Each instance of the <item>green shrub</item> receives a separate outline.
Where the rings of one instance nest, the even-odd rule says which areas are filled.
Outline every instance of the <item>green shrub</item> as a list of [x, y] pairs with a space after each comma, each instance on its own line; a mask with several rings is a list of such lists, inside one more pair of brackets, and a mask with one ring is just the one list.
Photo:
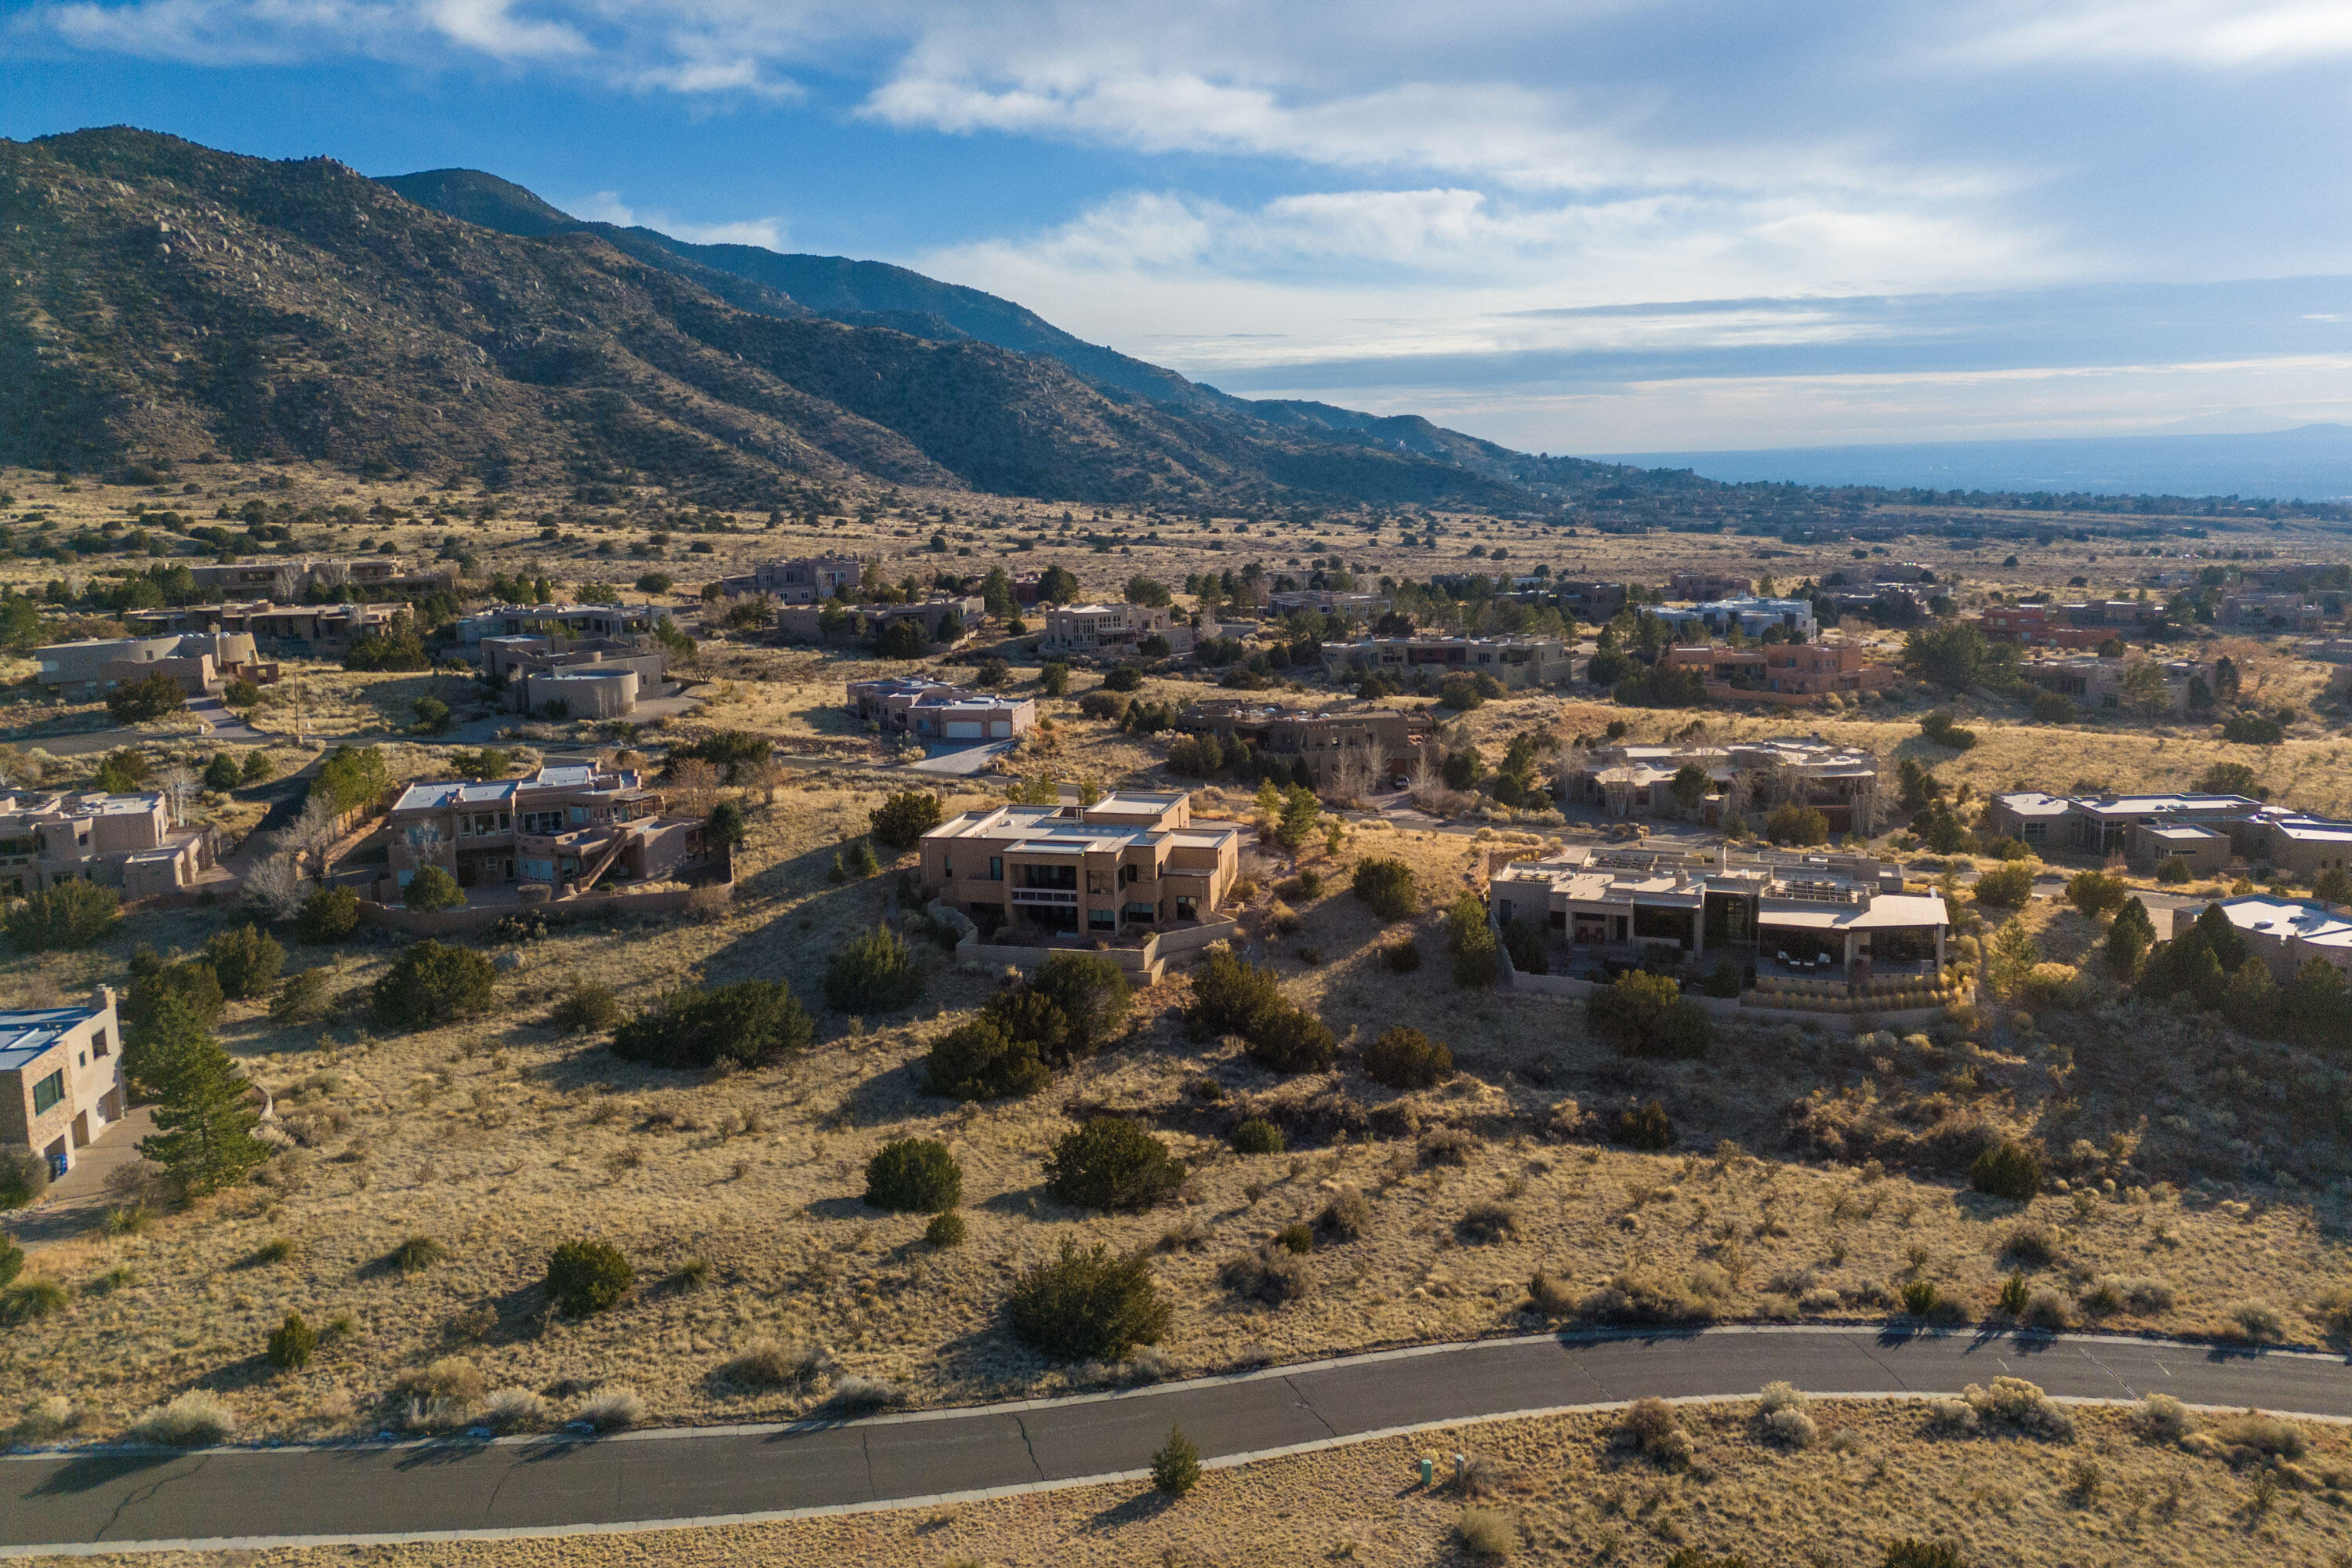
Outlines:
[[180, 684], [169, 675], [159, 671], [140, 680], [123, 682], [104, 700], [110, 714], [118, 724], [127, 725], [156, 720], [183, 710], [186, 697]]
[[265, 994], [279, 974], [286, 951], [276, 940], [251, 924], [216, 933], [206, 944], [205, 954], [224, 996], [230, 999], [249, 999]]
[[1038, 1091], [1051, 1081], [1051, 1073], [1039, 1058], [1035, 1042], [1013, 1037], [998, 1020], [984, 1016], [968, 1022], [936, 1038], [925, 1061], [927, 1094], [968, 1100], [1019, 1097]]
[[1683, 996], [1674, 977], [1633, 971], [1622, 974], [1612, 985], [1593, 992], [1587, 1003], [1588, 1018], [1594, 1033], [1625, 1057], [1690, 1060], [1703, 1056], [1713, 1040], [1714, 1026], [1711, 1016], [1696, 1001]]
[[1906, 1537], [1887, 1543], [1882, 1558], [1881, 1568], [1966, 1568], [1958, 1544], [1948, 1542], [1925, 1542]]
[[1250, 965], [1226, 946], [1211, 948], [1194, 970], [1192, 980], [1192, 1000], [1182, 1016], [1188, 1031], [1196, 1040], [1225, 1035], [1247, 1036], [1259, 1018], [1266, 1012], [1287, 1005], [1272, 968]]
[[446, 1260], [448, 1255], [447, 1248], [436, 1239], [429, 1236], [414, 1235], [405, 1238], [385, 1256], [383, 1265], [389, 1270], [407, 1277], [420, 1273]]
[[358, 924], [360, 900], [351, 889], [320, 889], [310, 895], [296, 920], [296, 935], [305, 943], [324, 944], [338, 942], [349, 936]]
[[1311, 1013], [1286, 1004], [1260, 1016], [1247, 1037], [1246, 1055], [1253, 1063], [1276, 1073], [1294, 1074], [1326, 1070], [1337, 1058], [1339, 1045], [1331, 1030]]
[[1827, 844], [1829, 837], [1829, 824], [1826, 816], [1820, 810], [1787, 801], [1776, 808], [1767, 816], [1766, 836], [1774, 845], [1805, 847]]
[[1384, 921], [1410, 918], [1419, 904], [1412, 871], [1400, 859], [1374, 858], [1360, 861], [1354, 870], [1350, 891]]
[[1059, 1051], [1041, 1048], [1041, 1056], [1056, 1067], [1091, 1056], [1108, 1043], [1129, 1010], [1133, 989], [1121, 967], [1110, 959], [1091, 953], [1055, 952], [1025, 984], [1028, 990], [1057, 1009], [1064, 1022]]
[[404, 902], [408, 909], [421, 912], [434, 912], [462, 908], [466, 903], [466, 895], [451, 873], [439, 866], [428, 865], [417, 869], [403, 890]]
[[1978, 742], [1979, 737], [1975, 731], [1958, 726], [1948, 712], [1935, 710], [1923, 716], [1919, 721], [1921, 734], [1934, 743], [1958, 751], [1972, 749]]
[[2011, 1140], [2003, 1140], [1986, 1148], [1976, 1158], [1970, 1166], [1970, 1183], [1975, 1191], [2019, 1202], [2029, 1202], [2042, 1191], [2042, 1171], [2039, 1159], [2030, 1149]]
[[566, 1034], [608, 1031], [618, 1027], [625, 1015], [613, 988], [575, 979], [566, 989], [551, 1014], [551, 1024]]
[[1538, 975], [1549, 973], [1549, 958], [1543, 937], [1539, 928], [1516, 917], [1506, 922], [1502, 935], [1502, 946], [1518, 973]]
[[1303, 1221], [1295, 1221], [1280, 1229], [1275, 1238], [1277, 1244], [1293, 1255], [1304, 1255], [1311, 1251], [1314, 1240], [1313, 1226]]
[[2189, 861], [2183, 858], [2175, 857], [2166, 858], [2157, 868], [2155, 878], [2161, 885], [2184, 885], [2193, 880], [2194, 873]]
[[0, 1288], [4, 1288], [13, 1283], [21, 1273], [25, 1260], [25, 1250], [10, 1237], [0, 1234]]
[[726, 1062], [747, 1068], [767, 1065], [805, 1048], [814, 1038], [814, 1024], [789, 987], [782, 982], [749, 981], [705, 991], [687, 986], [664, 994], [649, 1008], [615, 1028], [611, 1049], [624, 1059], [672, 1069], [707, 1068]]
[[960, 1206], [962, 1190], [962, 1170], [944, 1143], [930, 1140], [904, 1139], [890, 1142], [871, 1157], [866, 1167], [864, 1200], [870, 1206], [889, 1211], [941, 1214]]
[[1437, 700], [1441, 705], [1458, 711], [1466, 712], [1483, 705], [1484, 699], [1475, 682], [1466, 676], [1448, 676], [1440, 683]]
[[936, 1215], [926, 1227], [924, 1239], [928, 1245], [937, 1248], [945, 1248], [961, 1245], [967, 1237], [968, 1225], [961, 1215], [950, 1212]]
[[1391, 972], [1400, 973], [1416, 973], [1422, 965], [1422, 954], [1414, 940], [1409, 936], [1383, 948], [1383, 960]]
[[2085, 870], [2074, 875], [2066, 884], [2066, 897], [2084, 915], [2096, 918], [2120, 911], [2131, 895], [2128, 887], [2121, 879], [2095, 870]]
[[1636, 1107], [1628, 1107], [1616, 1113], [1610, 1124], [1610, 1135], [1612, 1141], [1645, 1151], [1657, 1152], [1670, 1148], [1675, 1142], [1675, 1131], [1670, 1117], [1661, 1101], [1654, 1099]]
[[1726, 957], [1714, 967], [1700, 984], [1704, 994], [1711, 998], [1728, 999], [1739, 996], [1745, 980], [1745, 966], [1738, 958]]
[[1165, 1144], [1129, 1120], [1112, 1115], [1096, 1115], [1063, 1136], [1044, 1163], [1048, 1188], [1058, 1201], [1076, 1206], [1105, 1210], [1146, 1208], [1172, 1193], [1183, 1179], [1183, 1164], [1171, 1155]]
[[247, 784], [264, 781], [273, 776], [276, 768], [266, 752], [257, 749], [247, 752], [241, 768], [242, 781]]
[[912, 1005], [923, 994], [926, 975], [900, 935], [887, 926], [879, 924], [852, 939], [829, 963], [824, 983], [826, 1004], [837, 1012], [862, 1015], [891, 1012]]
[[1420, 1030], [1406, 1026], [1393, 1026], [1363, 1049], [1360, 1066], [1367, 1076], [1392, 1089], [1408, 1090], [1430, 1088], [1453, 1077], [1454, 1067], [1450, 1048], [1442, 1042], [1432, 1041]]
[[331, 1004], [328, 990], [328, 971], [313, 967], [286, 977], [270, 1005], [268, 1016], [273, 1026], [287, 1026], [317, 1022], [326, 1016]]
[[267, 1352], [269, 1361], [279, 1369], [299, 1371], [310, 1363], [318, 1347], [319, 1336], [298, 1311], [289, 1310], [279, 1327], [268, 1335]]
[[1499, 944], [1488, 920], [1486, 906], [1476, 894], [1466, 890], [1459, 895], [1448, 917], [1446, 937], [1448, 951], [1454, 960], [1453, 978], [1456, 985], [1467, 988], [1491, 987], [1499, 976]]
[[488, 958], [472, 951], [425, 940], [409, 945], [375, 984], [371, 994], [373, 1015], [384, 1026], [411, 1029], [436, 1026], [488, 1011], [492, 1004], [495, 971]]
[[1197, 1448], [1181, 1432], [1180, 1428], [1172, 1424], [1167, 1439], [1152, 1457], [1150, 1473], [1155, 1489], [1167, 1497], [1182, 1498], [1198, 1483], [1201, 1472]]
[[339, 744], [321, 763], [309, 787], [309, 797], [323, 798], [339, 816], [369, 805], [388, 793], [392, 786], [391, 775], [380, 749], [373, 746], [356, 748]]
[[164, 964], [144, 947], [131, 959], [131, 983], [121, 1007], [121, 1021], [126, 1033], [134, 1037], [145, 1029], [166, 999], [181, 1002], [207, 1027], [218, 1020], [226, 1000], [221, 981], [209, 962], [201, 959]]
[[1981, 873], [1972, 889], [1974, 899], [1979, 904], [2009, 909], [2021, 909], [2031, 897], [2034, 875], [2029, 866], [2012, 863]]
[[924, 834], [943, 821], [943, 810], [939, 796], [928, 790], [912, 790], [890, 794], [882, 805], [870, 811], [871, 836], [878, 842], [901, 851], [914, 847]]
[[1158, 1343], [1172, 1319], [1141, 1257], [1120, 1258], [1100, 1242], [1082, 1250], [1075, 1237], [1063, 1238], [1057, 1258], [1024, 1271], [1015, 1279], [1008, 1310], [1015, 1335], [1034, 1348], [1061, 1359], [1113, 1361], [1125, 1357], [1137, 1343]]
[[15, 1326], [36, 1321], [62, 1310], [69, 1304], [69, 1297], [64, 1287], [55, 1280], [44, 1278], [22, 1279], [0, 1291], [0, 1325]]
[[68, 879], [30, 894], [9, 909], [5, 918], [5, 929], [11, 942], [19, 952], [71, 951], [90, 947], [110, 935], [119, 914], [121, 897], [116, 890], [78, 879]]
[[2035, 692], [2030, 702], [2031, 716], [2035, 722], [2049, 724], [2072, 723], [2078, 716], [2077, 706], [2072, 700], [2060, 693], [2043, 690]]
[[1237, 1123], [1230, 1135], [1230, 1143], [1236, 1152], [1246, 1154], [1275, 1154], [1284, 1152], [1285, 1142], [1281, 1131], [1275, 1124], [1260, 1117], [1250, 1117]]
[[235, 758], [226, 751], [214, 753], [204, 773], [202, 782], [206, 790], [218, 794], [225, 794], [236, 788], [242, 781], [241, 771]]
[[626, 1258], [617, 1248], [602, 1242], [574, 1238], [559, 1245], [551, 1255], [545, 1282], [548, 1298], [564, 1316], [585, 1316], [605, 1310], [620, 1300], [634, 1284], [634, 1272]]
[[1139, 668], [1125, 664], [1107, 671], [1102, 682], [1103, 689], [1116, 692], [1134, 692], [1141, 688], [1144, 674]]
[[48, 1164], [44, 1157], [28, 1150], [0, 1149], [0, 1210], [28, 1206], [45, 1192], [48, 1184]]

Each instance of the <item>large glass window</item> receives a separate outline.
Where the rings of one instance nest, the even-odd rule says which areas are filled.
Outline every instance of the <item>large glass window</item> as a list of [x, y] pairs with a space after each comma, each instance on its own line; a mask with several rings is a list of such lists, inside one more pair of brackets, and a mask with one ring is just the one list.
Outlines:
[[60, 1068], [37, 1082], [33, 1089], [33, 1109], [36, 1115], [44, 1113], [61, 1102], [65, 1097], [65, 1072]]

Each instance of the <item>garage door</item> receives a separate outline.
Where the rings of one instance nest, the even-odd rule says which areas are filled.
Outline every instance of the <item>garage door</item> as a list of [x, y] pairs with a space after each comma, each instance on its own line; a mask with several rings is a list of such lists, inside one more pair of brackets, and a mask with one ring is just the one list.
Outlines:
[[983, 727], [982, 721], [948, 721], [945, 731], [948, 738], [982, 738]]

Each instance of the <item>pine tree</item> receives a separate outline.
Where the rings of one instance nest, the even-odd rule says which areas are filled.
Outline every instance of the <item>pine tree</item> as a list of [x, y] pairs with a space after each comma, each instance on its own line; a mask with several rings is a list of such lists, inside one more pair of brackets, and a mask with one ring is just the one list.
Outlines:
[[1172, 1425], [1167, 1441], [1152, 1457], [1151, 1474], [1154, 1486], [1160, 1492], [1171, 1498], [1181, 1498], [1198, 1483], [1201, 1472], [1197, 1448], [1181, 1431], [1180, 1427]]
[[230, 1058], [184, 1001], [172, 996], [160, 1004], [147, 1033], [146, 1058], [142, 1075], [158, 1099], [153, 1117], [158, 1131], [138, 1144], [141, 1154], [162, 1167], [173, 1189], [186, 1197], [203, 1196], [237, 1181], [270, 1156], [270, 1149], [252, 1135], [259, 1115], [247, 1102], [248, 1087]]
[[1987, 979], [1997, 994], [2006, 996], [2014, 995], [2033, 966], [2040, 959], [2039, 944], [2020, 919], [2013, 917], [1996, 931], [1987, 961]]

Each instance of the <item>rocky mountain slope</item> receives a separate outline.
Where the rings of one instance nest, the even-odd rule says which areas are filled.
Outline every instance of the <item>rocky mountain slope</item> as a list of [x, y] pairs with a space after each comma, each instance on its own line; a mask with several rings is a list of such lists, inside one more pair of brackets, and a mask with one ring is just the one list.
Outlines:
[[[1371, 442], [1313, 420], [1147, 397], [1038, 352], [1007, 349], [955, 322], [956, 338], [830, 320], [786, 289], [667, 249], [637, 233], [572, 226], [547, 207], [538, 234], [514, 234], [428, 209], [330, 159], [277, 163], [221, 153], [155, 133], [117, 127], [0, 146], [0, 462], [103, 469], [140, 456], [287, 455], [323, 459], [362, 472], [473, 470], [496, 482], [658, 482], [718, 503], [768, 505], [800, 484], [858, 478], [1070, 500], [1192, 505], [1287, 500], [1413, 501], [1525, 509], [1544, 503], [1523, 486], [1444, 457]], [[830, 295], [817, 268], [779, 270], [833, 304], [890, 305], [852, 316], [934, 316], [941, 286], [910, 273], [899, 297], [865, 290], [870, 263], [841, 263]]]

